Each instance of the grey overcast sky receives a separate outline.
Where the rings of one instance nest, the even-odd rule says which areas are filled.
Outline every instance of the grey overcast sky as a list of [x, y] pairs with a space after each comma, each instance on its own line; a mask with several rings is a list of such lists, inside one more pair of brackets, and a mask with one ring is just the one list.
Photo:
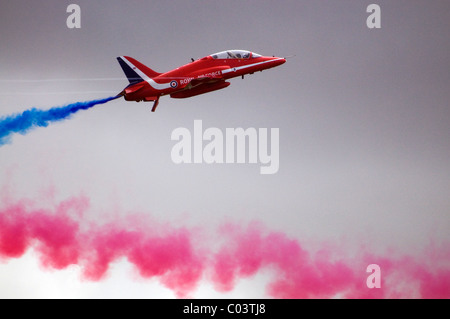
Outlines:
[[[214, 229], [226, 221], [241, 224], [256, 221], [299, 241], [318, 242], [345, 242], [348, 247], [368, 242], [375, 250], [393, 247], [405, 253], [412, 253], [434, 241], [448, 243], [450, 224], [450, 3], [446, 1], [405, 0], [387, 1], [326, 0], [316, 1], [110, 1], [28, 1], [1, 1], [0, 20], [0, 117], [35, 107], [41, 109], [110, 96], [120, 92], [128, 83], [115, 57], [128, 54], [158, 72], [167, 71], [212, 53], [229, 49], [247, 49], [263, 55], [293, 56], [282, 66], [249, 76], [230, 80], [231, 86], [223, 90], [187, 99], [162, 98], [156, 113], [150, 112], [151, 104], [128, 102], [121, 99], [75, 114], [71, 119], [34, 130], [25, 136], [13, 135], [11, 143], [0, 147], [0, 184], [15, 200], [32, 199], [44, 207], [83, 193], [91, 201], [87, 219], [100, 220], [106, 216], [139, 212], [170, 224]], [[173, 297], [172, 292], [155, 282], [136, 281], [128, 272], [129, 264], [119, 260], [109, 279], [98, 283], [79, 282], [76, 271], [51, 271], [42, 269], [31, 251], [20, 258], [0, 261], [0, 297]], [[174, 164], [171, 159], [171, 132], [178, 127], [192, 129], [195, 119], [202, 120], [203, 128], [280, 128], [280, 171], [272, 175], [259, 175], [259, 164]], [[223, 294], [201, 286], [194, 295], [201, 297], [217, 296], [264, 297], [260, 274], [238, 284], [232, 292]], [[74, 2], [81, 7], [81, 29], [68, 29], [66, 7]], [[381, 29], [368, 29], [366, 8], [372, 2], [381, 7]]]

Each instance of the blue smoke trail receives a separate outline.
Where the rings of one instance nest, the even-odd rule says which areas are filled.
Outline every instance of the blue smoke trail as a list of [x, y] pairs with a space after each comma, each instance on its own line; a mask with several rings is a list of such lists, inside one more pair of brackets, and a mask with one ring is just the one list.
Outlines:
[[48, 110], [39, 110], [35, 108], [27, 110], [20, 114], [16, 114], [0, 118], [0, 146], [2, 146], [10, 141], [10, 134], [17, 133], [24, 135], [30, 130], [36, 127], [47, 127], [51, 122], [60, 121], [69, 118], [71, 114], [78, 112], [80, 110], [86, 110], [98, 104], [104, 104], [121, 96], [115, 96], [102, 99], [82, 102], [78, 102], [59, 107], [54, 107]]

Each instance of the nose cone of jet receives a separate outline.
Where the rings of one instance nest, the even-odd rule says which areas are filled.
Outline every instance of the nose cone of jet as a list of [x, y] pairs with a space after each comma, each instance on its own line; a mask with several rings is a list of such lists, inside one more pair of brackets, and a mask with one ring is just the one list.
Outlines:
[[273, 58], [272, 62], [274, 66], [278, 66], [283, 64], [287, 61], [285, 60], [287, 59], [278, 57], [273, 57]]

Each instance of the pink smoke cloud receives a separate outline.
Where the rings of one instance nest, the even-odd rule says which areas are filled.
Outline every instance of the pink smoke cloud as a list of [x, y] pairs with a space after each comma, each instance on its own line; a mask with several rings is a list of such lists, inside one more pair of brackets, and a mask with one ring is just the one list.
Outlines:
[[[75, 197], [62, 202], [51, 209], [35, 209], [29, 200], [16, 201], [5, 200], [5, 207], [0, 208], [0, 259], [20, 258], [27, 250], [32, 249], [38, 252], [43, 266], [49, 269], [63, 269], [71, 265], [79, 265], [84, 279], [100, 282], [106, 276], [112, 263], [123, 258], [133, 265], [141, 278], [158, 278], [161, 283], [175, 292], [178, 297], [187, 297], [193, 293], [202, 280], [209, 280], [218, 291], [231, 291], [241, 278], [249, 278], [262, 271], [266, 271], [272, 276], [267, 286], [267, 295], [276, 298], [450, 298], [450, 250], [448, 245], [431, 245], [426, 254], [411, 256], [391, 252], [389, 256], [373, 255], [366, 249], [349, 257], [345, 250], [325, 245], [319, 250], [308, 249], [297, 240], [279, 232], [268, 231], [262, 224], [250, 223], [247, 227], [228, 223], [216, 231], [215, 237], [200, 245], [197, 236], [199, 229], [194, 231], [185, 227], [174, 228], [156, 222], [144, 223], [137, 217], [132, 219], [118, 218], [105, 224], [86, 222], [84, 216], [90, 202], [84, 197]], [[366, 272], [367, 264], [377, 263], [381, 267], [382, 288], [369, 289], [365, 282], [370, 274]]]

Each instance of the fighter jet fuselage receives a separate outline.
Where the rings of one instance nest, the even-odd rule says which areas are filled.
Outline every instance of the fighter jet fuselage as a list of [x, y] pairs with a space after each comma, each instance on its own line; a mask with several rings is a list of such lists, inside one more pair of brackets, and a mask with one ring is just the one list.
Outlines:
[[122, 56], [117, 58], [130, 83], [121, 93], [127, 101], [154, 101], [152, 111], [155, 111], [161, 96], [168, 95], [173, 98], [186, 98], [206, 93], [225, 88], [231, 84], [225, 80], [249, 74], [252, 74], [257, 71], [261, 71], [278, 66], [286, 62], [286, 58], [264, 56], [245, 50], [229, 50], [216, 53], [202, 58], [165, 73], [159, 73], [152, 70], [133, 58], [126, 56]]

